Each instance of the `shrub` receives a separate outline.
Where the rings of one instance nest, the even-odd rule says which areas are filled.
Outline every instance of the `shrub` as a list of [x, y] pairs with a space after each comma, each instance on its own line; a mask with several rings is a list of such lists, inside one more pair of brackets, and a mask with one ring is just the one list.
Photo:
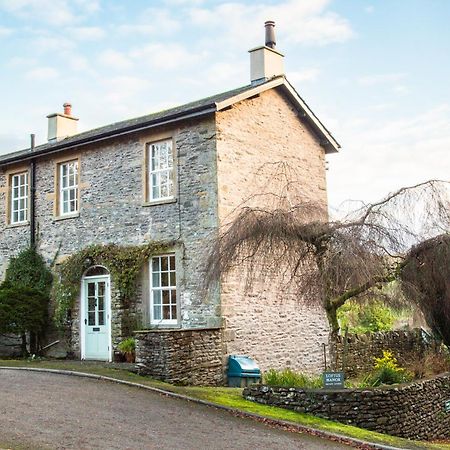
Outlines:
[[415, 379], [420, 379], [429, 376], [437, 375], [443, 373], [450, 372], [450, 356], [448, 350], [442, 349], [440, 353], [433, 352], [429, 352], [422, 356], [409, 361], [408, 365], [408, 369], [413, 373]]
[[134, 338], [130, 337], [130, 338], [125, 339], [119, 343], [118, 347], [119, 351], [125, 354], [126, 353], [133, 353], [135, 350], [135, 345], [136, 343]]
[[350, 301], [344, 304], [338, 311], [338, 318], [341, 330], [342, 329], [348, 328], [349, 332], [354, 333], [362, 333], [392, 330], [395, 320], [395, 315], [391, 309], [378, 300], [374, 300], [367, 304], [358, 304], [360, 303]]
[[390, 351], [383, 351], [383, 357], [379, 358], [375, 358], [374, 371], [365, 381], [371, 386], [378, 386], [382, 384], [396, 384], [406, 382], [412, 380], [412, 375], [403, 368], [399, 367], [397, 360]]
[[15, 257], [11, 258], [11, 259], [5, 273], [5, 280], [1, 288], [12, 288], [21, 287], [33, 289], [39, 291], [48, 296], [50, 292], [53, 278], [52, 274], [46, 265], [44, 259], [37, 252], [34, 248], [28, 248], [23, 250]]
[[27, 332], [33, 332], [39, 335], [43, 332], [46, 326], [48, 317], [48, 297], [39, 290], [21, 287], [5, 288], [0, 289], [0, 332], [7, 333], [14, 333], [20, 335]]
[[47, 325], [49, 298], [53, 277], [44, 260], [37, 252], [35, 247], [23, 249], [16, 257], [11, 258], [9, 265], [5, 273], [5, 279], [0, 288], [0, 332], [8, 332], [22, 335], [22, 352], [24, 356], [28, 353], [25, 334], [29, 332], [30, 352], [35, 354], [39, 349], [39, 343]]
[[311, 376], [298, 372], [293, 371], [292, 369], [286, 368], [286, 369], [279, 371], [272, 369], [269, 370], [263, 374], [263, 383], [272, 386], [298, 387], [301, 388], [322, 388], [323, 384], [322, 377], [318, 376], [317, 377]]

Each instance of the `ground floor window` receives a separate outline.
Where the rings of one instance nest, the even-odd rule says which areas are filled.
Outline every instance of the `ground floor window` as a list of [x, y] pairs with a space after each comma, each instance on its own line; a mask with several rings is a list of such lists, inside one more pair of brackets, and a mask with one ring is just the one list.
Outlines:
[[150, 266], [151, 304], [151, 324], [177, 324], [177, 301], [176, 278], [176, 263], [174, 254], [151, 257]]

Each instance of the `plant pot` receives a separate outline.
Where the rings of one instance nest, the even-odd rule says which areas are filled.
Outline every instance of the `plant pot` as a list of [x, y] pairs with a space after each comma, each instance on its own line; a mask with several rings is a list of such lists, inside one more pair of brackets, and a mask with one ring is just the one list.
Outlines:
[[125, 355], [125, 359], [127, 363], [134, 363], [135, 361], [135, 353], [133, 352], [126, 352]]

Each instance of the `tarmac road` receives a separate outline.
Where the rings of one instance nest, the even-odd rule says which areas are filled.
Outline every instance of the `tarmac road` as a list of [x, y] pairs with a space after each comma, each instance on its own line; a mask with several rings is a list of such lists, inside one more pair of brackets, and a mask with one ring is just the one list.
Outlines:
[[139, 389], [114, 383], [70, 376], [35, 372], [1, 370], [0, 375], [0, 447], [6, 443], [13, 448], [38, 449], [42, 448], [61, 449], [220, 449], [254, 450], [259, 449], [305, 449], [309, 450], [348, 449], [348, 446], [305, 434], [283, 431], [249, 419], [235, 417], [224, 411]]

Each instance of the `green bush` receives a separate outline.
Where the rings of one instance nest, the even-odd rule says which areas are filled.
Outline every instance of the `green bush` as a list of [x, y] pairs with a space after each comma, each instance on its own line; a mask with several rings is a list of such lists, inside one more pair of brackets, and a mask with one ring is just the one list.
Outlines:
[[14, 333], [22, 336], [22, 352], [24, 356], [28, 353], [26, 342], [26, 333], [29, 333], [30, 352], [35, 354], [39, 349], [39, 343], [45, 331], [48, 320], [48, 314], [49, 298], [53, 277], [42, 258], [33, 247], [22, 250], [16, 257], [11, 258], [9, 265], [5, 273], [5, 279], [0, 288], [0, 332]]
[[347, 329], [352, 333], [361, 333], [392, 330], [395, 320], [395, 315], [391, 309], [383, 304], [381, 301], [374, 300], [373, 302], [366, 304], [361, 304], [357, 302], [346, 302], [338, 311], [338, 319], [341, 329]]
[[379, 358], [374, 358], [375, 362], [374, 367], [374, 372], [365, 379], [364, 383], [371, 386], [378, 386], [382, 384], [396, 384], [411, 381], [412, 375], [403, 368], [399, 367], [397, 360], [390, 351], [383, 351], [383, 357]]
[[15, 257], [11, 258], [11, 259], [5, 273], [5, 280], [2, 285], [2, 288], [13, 288], [20, 287], [33, 289], [39, 291], [48, 296], [49, 296], [53, 279], [52, 274], [46, 265], [41, 255], [40, 256], [34, 248], [28, 248], [23, 250]]
[[298, 387], [301, 388], [323, 388], [323, 381], [321, 376], [316, 377], [293, 371], [292, 369], [286, 368], [286, 369], [279, 371], [272, 369], [269, 370], [263, 374], [263, 383], [272, 386]]
[[48, 316], [48, 297], [39, 290], [21, 287], [15, 287], [13, 288], [4, 288], [0, 289], [0, 333], [12, 333], [20, 335], [27, 332], [32, 332], [38, 335], [43, 333], [47, 324]]

